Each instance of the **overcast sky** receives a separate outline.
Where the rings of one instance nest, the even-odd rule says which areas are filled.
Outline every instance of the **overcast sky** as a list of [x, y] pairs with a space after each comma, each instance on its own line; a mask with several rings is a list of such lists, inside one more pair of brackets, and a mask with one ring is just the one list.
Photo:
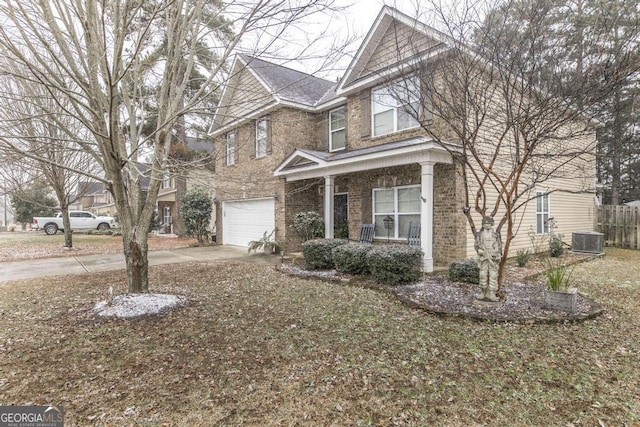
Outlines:
[[[335, 36], [318, 45], [316, 49], [320, 52], [324, 49], [330, 49], [331, 41], [337, 41], [349, 38], [356, 38], [357, 42], [352, 44], [351, 50], [355, 51], [359, 46], [373, 24], [376, 17], [384, 5], [389, 5], [411, 16], [415, 15], [416, 8], [421, 0], [336, 0], [335, 4], [339, 7], [346, 7], [345, 11], [331, 18], [327, 17], [319, 17], [318, 26], [305, 25], [305, 30], [309, 38], [313, 38], [313, 33], [320, 34], [325, 28], [329, 28], [331, 33]], [[293, 68], [333, 80], [342, 76], [343, 71], [350, 64], [351, 55], [345, 55], [339, 62], [332, 64], [331, 69], [320, 67], [316, 61], [308, 61], [301, 63], [295, 62], [284, 64]], [[324, 69], [318, 72], [318, 68]]]

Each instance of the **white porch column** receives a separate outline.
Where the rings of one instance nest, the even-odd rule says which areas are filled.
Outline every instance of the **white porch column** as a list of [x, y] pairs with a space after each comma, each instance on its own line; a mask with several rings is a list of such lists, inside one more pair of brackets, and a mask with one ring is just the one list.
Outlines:
[[334, 238], [334, 183], [335, 177], [330, 175], [324, 177], [324, 211], [325, 233], [325, 238]]
[[433, 272], [433, 206], [434, 208], [433, 197], [434, 192], [433, 189], [434, 183], [433, 174], [435, 162], [428, 161], [421, 163], [421, 194], [422, 198], [421, 209], [421, 247], [424, 254], [423, 263], [423, 272]]

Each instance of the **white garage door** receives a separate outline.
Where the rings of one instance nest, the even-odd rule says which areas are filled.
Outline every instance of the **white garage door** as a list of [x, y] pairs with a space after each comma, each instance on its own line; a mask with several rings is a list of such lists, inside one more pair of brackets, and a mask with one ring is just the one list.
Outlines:
[[246, 247], [250, 241], [260, 239], [266, 230], [269, 235], [275, 228], [274, 200], [270, 199], [246, 200], [231, 202], [223, 202], [223, 244], [228, 245], [242, 246]]

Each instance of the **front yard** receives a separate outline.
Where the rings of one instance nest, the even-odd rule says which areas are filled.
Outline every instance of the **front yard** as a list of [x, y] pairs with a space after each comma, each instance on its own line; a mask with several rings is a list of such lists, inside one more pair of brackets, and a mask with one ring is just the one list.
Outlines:
[[[17, 261], [51, 257], [88, 255], [112, 253], [123, 253], [122, 237], [116, 236], [89, 234], [79, 232], [73, 234], [73, 249], [64, 249], [64, 236], [61, 232], [51, 236], [36, 231], [24, 232], [18, 231], [16, 232], [4, 232], [0, 234], [0, 262]], [[160, 237], [149, 238], [149, 249], [152, 250], [179, 247], [185, 247], [195, 243], [195, 239]]]
[[581, 323], [542, 325], [479, 322], [434, 316], [406, 306], [389, 294], [357, 286], [291, 277], [266, 266], [235, 263], [185, 264], [151, 268], [151, 288], [154, 292], [186, 295], [190, 304], [169, 314], [135, 320], [98, 320], [88, 313], [94, 303], [106, 298], [110, 285], [119, 293], [124, 292], [124, 272], [0, 283], [0, 404], [63, 404], [68, 425], [169, 425], [173, 426], [218, 425], [484, 425], [633, 426], [640, 422], [640, 316], [637, 303], [640, 293], [640, 252], [609, 249], [605, 258], [578, 265], [573, 274], [579, 289], [604, 305], [607, 311], [601, 317]]

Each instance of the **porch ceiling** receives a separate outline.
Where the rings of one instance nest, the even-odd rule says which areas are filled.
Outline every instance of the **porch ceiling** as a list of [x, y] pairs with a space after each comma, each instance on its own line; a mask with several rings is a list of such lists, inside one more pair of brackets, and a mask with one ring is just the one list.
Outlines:
[[[351, 151], [326, 152], [301, 149], [297, 149], [282, 162], [274, 172], [274, 176], [284, 177], [288, 181], [295, 181], [364, 171], [381, 168], [426, 162], [439, 163], [452, 163], [452, 157], [448, 151], [430, 138], [422, 137], [416, 137], [400, 141]], [[452, 144], [448, 148], [455, 151], [458, 147]]]

